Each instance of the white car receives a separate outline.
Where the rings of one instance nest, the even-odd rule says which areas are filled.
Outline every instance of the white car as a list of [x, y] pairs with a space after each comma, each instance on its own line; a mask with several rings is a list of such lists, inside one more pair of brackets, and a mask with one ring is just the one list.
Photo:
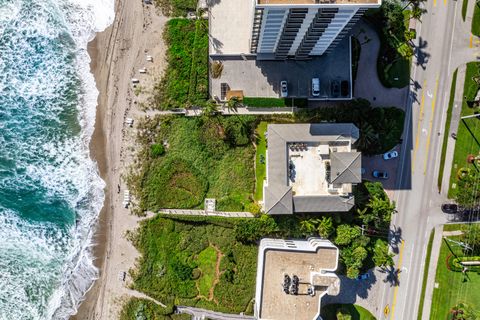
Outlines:
[[287, 81], [286, 82], [285, 80], [280, 82], [281, 93], [281, 97], [284, 98], [288, 96], [288, 92]]
[[389, 160], [395, 158], [399, 157], [398, 156], [398, 152], [396, 151], [391, 151], [389, 152], [388, 152], [383, 155], [383, 159], [385, 160]]
[[320, 94], [320, 79], [318, 78], [312, 78], [312, 96], [318, 97]]

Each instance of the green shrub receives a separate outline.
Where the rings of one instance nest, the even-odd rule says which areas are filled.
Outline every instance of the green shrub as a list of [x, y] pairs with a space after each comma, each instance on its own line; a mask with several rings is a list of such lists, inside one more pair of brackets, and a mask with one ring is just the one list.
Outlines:
[[161, 156], [165, 154], [165, 149], [163, 145], [161, 144], [152, 144], [151, 147], [151, 153], [153, 158], [156, 158]]
[[259, 218], [253, 219], [246, 219], [239, 222], [235, 227], [235, 237], [239, 242], [245, 243], [254, 242], [258, 240], [262, 237], [269, 235], [277, 231], [278, 227], [274, 220], [271, 216], [267, 215], [263, 215]]
[[249, 107], [258, 107], [262, 108], [275, 107], [289, 107], [296, 106], [294, 107], [304, 108], [308, 106], [308, 100], [303, 98], [274, 98], [252, 97], [243, 97], [243, 104]]

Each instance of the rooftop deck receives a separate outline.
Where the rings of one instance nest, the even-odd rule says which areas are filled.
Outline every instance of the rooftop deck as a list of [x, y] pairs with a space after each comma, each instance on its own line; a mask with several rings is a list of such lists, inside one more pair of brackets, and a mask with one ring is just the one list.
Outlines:
[[[325, 276], [316, 276], [311, 280], [311, 272], [317, 272], [323, 269], [335, 269], [337, 262], [337, 257], [338, 249], [334, 248], [318, 248], [318, 252], [300, 252], [273, 250], [267, 250], [265, 253], [265, 262], [263, 274], [262, 303], [260, 310], [260, 319], [293, 320], [314, 320], [319, 310], [320, 298], [330, 285], [336, 284], [337, 278]], [[295, 275], [299, 276], [299, 290], [298, 295], [287, 294], [282, 291], [282, 283], [284, 274]], [[314, 297], [306, 292], [312, 280], [314, 280], [316, 293]]]

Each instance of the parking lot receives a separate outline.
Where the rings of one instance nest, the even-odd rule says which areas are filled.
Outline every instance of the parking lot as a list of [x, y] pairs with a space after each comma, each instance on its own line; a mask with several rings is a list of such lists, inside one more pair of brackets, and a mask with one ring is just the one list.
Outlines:
[[[259, 60], [253, 55], [230, 56], [220, 55], [211, 55], [210, 60], [215, 61], [222, 61], [223, 69], [221, 76], [216, 79], [211, 78], [210, 89], [212, 96], [222, 97], [221, 88], [222, 83], [227, 84], [230, 90], [242, 90], [245, 97], [280, 97], [280, 82], [286, 80], [288, 84], [288, 97], [306, 98], [323, 100], [346, 99], [351, 99], [351, 85], [350, 38], [345, 38], [332, 53], [304, 61], [288, 60], [283, 61]], [[342, 96], [337, 89], [337, 98], [332, 95], [333, 82], [339, 85], [343, 80], [348, 82], [347, 94]], [[320, 78], [320, 95], [316, 97], [312, 96], [311, 89], [312, 78]]]
[[[396, 179], [397, 168], [399, 164], [399, 157], [392, 159], [388, 160], [384, 160], [382, 155], [377, 155], [375, 156], [362, 156], [362, 167], [366, 170], [362, 178], [362, 179], [372, 181], [377, 181], [382, 183], [384, 188], [389, 196], [390, 196], [395, 187]], [[388, 175], [388, 179], [378, 179], [372, 176], [373, 170], [386, 171]], [[393, 150], [400, 152], [400, 147], [396, 146]]]

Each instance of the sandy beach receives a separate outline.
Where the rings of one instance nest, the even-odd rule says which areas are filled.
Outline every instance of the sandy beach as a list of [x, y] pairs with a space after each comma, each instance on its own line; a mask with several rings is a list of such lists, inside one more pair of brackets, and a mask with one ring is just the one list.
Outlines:
[[[138, 252], [125, 237], [127, 230], [133, 230], [137, 227], [139, 218], [123, 207], [123, 194], [127, 187], [122, 178], [133, 159], [134, 154], [135, 124], [132, 128], [125, 124], [126, 117], [138, 121], [144, 114], [138, 107], [146, 101], [155, 79], [160, 78], [165, 66], [165, 50], [162, 38], [163, 29], [167, 19], [159, 14], [153, 6], [143, 5], [143, 1], [135, 1], [117, 0], [115, 6], [115, 20], [109, 28], [98, 35], [89, 45], [89, 52], [92, 59], [91, 66], [99, 93], [95, 130], [91, 143], [91, 155], [98, 163], [101, 176], [106, 182], [105, 201], [96, 232], [94, 252], [96, 258], [95, 265], [100, 269], [100, 276], [86, 296], [77, 313], [72, 319], [117, 319], [123, 303], [131, 296], [140, 294], [128, 289], [129, 279], [128, 270], [134, 266]], [[132, 77], [139, 79], [143, 92], [136, 96], [131, 81]], [[139, 74], [138, 69], [147, 68], [147, 74]], [[146, 55], [153, 56], [153, 62], [147, 62]], [[121, 279], [124, 272], [127, 273], [125, 282]]]

